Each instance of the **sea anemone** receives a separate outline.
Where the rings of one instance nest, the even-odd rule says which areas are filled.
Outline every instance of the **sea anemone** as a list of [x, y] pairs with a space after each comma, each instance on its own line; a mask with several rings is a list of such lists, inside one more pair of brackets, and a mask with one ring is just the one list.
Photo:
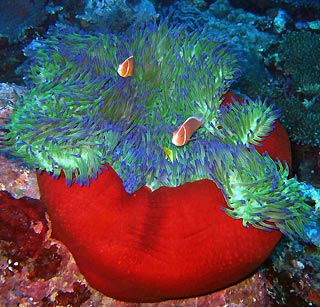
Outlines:
[[[71, 250], [84, 274], [98, 289], [120, 299], [140, 301], [153, 301], [170, 297], [179, 297], [204, 293], [231, 283], [246, 275], [266, 258], [279, 238], [278, 234], [267, 236], [265, 230], [279, 229], [290, 237], [304, 237], [304, 225], [312, 214], [312, 208], [308, 205], [296, 179], [288, 179], [290, 158], [288, 137], [276, 121], [280, 114], [264, 101], [245, 98], [242, 103], [228, 99], [227, 90], [239, 72], [235, 56], [230, 51], [226, 40], [187, 32], [181, 28], [171, 28], [164, 22], [159, 25], [151, 24], [125, 37], [103, 34], [86, 34], [63, 28], [56, 31], [26, 50], [30, 63], [25, 80], [28, 90], [15, 105], [5, 129], [3, 153], [29, 167], [50, 173], [56, 178], [66, 178], [67, 185], [44, 174], [39, 177], [40, 190], [49, 210], [57, 236], [62, 239]], [[194, 266], [198, 260], [178, 248], [186, 245], [185, 235], [197, 241], [202, 232], [189, 216], [202, 218], [209, 202], [217, 202], [223, 217], [217, 211], [212, 217], [222, 230], [229, 229], [228, 240], [217, 238], [215, 227], [207, 227], [214, 237], [208, 239], [211, 243], [204, 248], [201, 269], [195, 271]], [[242, 265], [231, 263], [231, 258], [222, 266], [232, 278], [219, 277], [212, 282], [220, 269], [215, 251], [219, 247], [231, 255], [239, 240], [249, 233], [234, 219], [241, 219], [244, 226], [258, 228], [250, 231], [259, 246], [259, 257], [253, 251], [247, 253]], [[179, 147], [172, 144], [172, 134], [188, 117], [201, 118], [202, 125], [192, 136], [189, 142]], [[149, 267], [141, 268], [137, 260], [141, 248], [146, 261], [151, 261], [149, 251], [160, 252], [162, 246], [169, 247], [164, 252], [168, 266], [163, 270], [159, 263], [152, 262]], [[131, 57], [135, 60], [132, 75], [123, 77], [117, 73], [118, 65]], [[110, 271], [116, 276], [108, 286], [104, 279]], [[133, 250], [128, 259], [127, 248], [131, 246], [132, 234], [139, 235], [132, 242]], [[176, 221], [181, 227], [176, 235], [172, 230]], [[209, 257], [212, 261], [208, 274], [204, 274]], [[196, 188], [206, 193], [195, 198]], [[172, 285], [168, 285], [168, 272], [172, 274]], [[84, 207], [90, 209], [85, 213], [78, 210]], [[135, 246], [145, 234], [145, 241]], [[129, 245], [121, 246], [127, 237]], [[92, 263], [98, 263], [96, 271], [92, 267]], [[151, 232], [145, 233], [145, 229], [152, 227]], [[163, 220], [163, 214], [168, 214], [167, 219]], [[179, 210], [187, 210], [179, 216]], [[122, 255], [126, 260], [120, 263]], [[183, 209], [178, 206], [181, 200]]]
[[[57, 177], [63, 169], [69, 184], [73, 181], [82, 184], [88, 183], [88, 179], [96, 176], [104, 163], [110, 163], [123, 180], [127, 191], [131, 193], [146, 184], [153, 187], [167, 184], [174, 186], [197, 179], [196, 177], [186, 180], [180, 176], [197, 149], [204, 155], [201, 142], [210, 142], [214, 137], [213, 131], [217, 125], [218, 110], [221, 103], [221, 98], [238, 72], [234, 57], [227, 49], [226, 42], [221, 42], [211, 37], [200, 38], [196, 32], [192, 35], [180, 29], [170, 29], [164, 24], [159, 27], [150, 24], [144, 31], [139, 32], [130, 39], [119, 38], [111, 35], [87, 35], [63, 31], [50, 36], [47, 40], [39, 42], [39, 46], [34, 50], [30, 48], [26, 52], [36, 63], [30, 63], [30, 68], [26, 80], [29, 90], [16, 105], [9, 124], [6, 144], [10, 153], [20, 158], [30, 167], [51, 172]], [[205, 125], [191, 146], [186, 146], [178, 150], [171, 145], [172, 133], [188, 116], [199, 115], [205, 120]], [[116, 71], [117, 65], [130, 55], [134, 56], [135, 67], [133, 76], [129, 78], [121, 78]], [[163, 147], [169, 147], [175, 154], [175, 174], [166, 174], [172, 167], [172, 163], [165, 159]], [[198, 178], [205, 177], [206, 168], [203, 164], [199, 170]]]
[[[68, 29], [61, 29], [38, 43], [37, 48], [29, 48], [25, 51], [31, 60], [26, 79], [28, 90], [16, 104], [6, 127], [5, 151], [8, 155], [20, 159], [27, 167], [50, 172], [57, 178], [64, 171], [67, 183], [89, 184], [90, 178], [96, 178], [103, 168], [110, 164], [120, 177], [127, 192], [133, 193], [144, 185], [154, 190], [162, 186], [176, 187], [188, 182], [207, 178], [219, 183], [220, 187], [226, 194], [229, 205], [234, 204], [234, 195], [240, 196], [241, 210], [234, 209], [231, 215], [243, 218], [245, 224], [249, 223], [262, 228], [269, 227], [263, 221], [272, 221], [286, 233], [303, 232], [301, 222], [285, 230], [281, 225], [286, 214], [291, 217], [309, 212], [309, 205], [298, 206], [293, 204], [294, 212], [287, 207], [283, 213], [283, 202], [276, 201], [288, 187], [278, 188], [288, 182], [288, 167], [274, 161], [267, 155], [261, 156], [250, 144], [257, 145], [272, 131], [279, 112], [260, 99], [253, 101], [247, 98], [242, 104], [229, 104], [220, 108], [225, 93], [239, 72], [235, 57], [229, 50], [225, 40], [188, 33], [181, 28], [170, 28], [165, 22], [159, 26], [152, 24], [128, 38], [102, 34], [90, 35], [75, 32]], [[187, 118], [195, 115], [202, 118], [203, 126], [193, 135], [194, 139], [185, 146], [177, 147], [171, 143], [172, 132]], [[134, 56], [134, 71], [132, 77], [124, 78], [117, 74], [117, 65], [129, 56]], [[249, 197], [250, 188], [267, 191], [269, 196]], [[259, 204], [256, 215], [252, 219], [254, 204]], [[247, 198], [251, 213], [245, 212]], [[264, 203], [272, 203], [271, 209]], [[172, 159], [168, 159], [168, 150]], [[241, 181], [245, 188], [241, 189]]]

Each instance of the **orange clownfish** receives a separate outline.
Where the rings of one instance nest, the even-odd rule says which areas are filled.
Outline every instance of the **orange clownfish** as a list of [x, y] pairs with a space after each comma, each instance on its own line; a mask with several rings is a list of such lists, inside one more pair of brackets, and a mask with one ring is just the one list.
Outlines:
[[133, 70], [134, 66], [134, 63], [133, 56], [131, 56], [127, 58], [123, 63], [119, 64], [117, 72], [121, 77], [126, 78], [132, 75]]
[[172, 141], [173, 144], [177, 146], [182, 146], [188, 143], [192, 135], [203, 123], [203, 119], [193, 116], [187, 119], [178, 129], [173, 132]]

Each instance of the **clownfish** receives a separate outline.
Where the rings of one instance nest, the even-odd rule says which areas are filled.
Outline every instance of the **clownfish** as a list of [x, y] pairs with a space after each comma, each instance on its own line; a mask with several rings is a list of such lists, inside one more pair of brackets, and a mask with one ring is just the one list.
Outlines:
[[182, 146], [186, 144], [190, 141], [190, 138], [195, 131], [203, 124], [203, 119], [193, 116], [186, 119], [186, 120], [178, 129], [173, 132], [172, 141], [173, 144], [177, 146]]
[[120, 64], [119, 64], [117, 72], [121, 77], [126, 78], [132, 75], [134, 66], [134, 63], [133, 56], [129, 56], [125, 61]]

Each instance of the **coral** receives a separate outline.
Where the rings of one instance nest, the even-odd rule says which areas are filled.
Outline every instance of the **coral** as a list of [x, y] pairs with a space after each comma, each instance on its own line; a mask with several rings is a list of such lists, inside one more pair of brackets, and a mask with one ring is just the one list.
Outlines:
[[296, 89], [301, 86], [310, 86], [316, 84], [320, 84], [320, 69], [319, 65], [320, 49], [320, 34], [310, 32], [298, 31], [300, 32], [291, 31], [284, 35], [283, 40], [278, 49], [279, 65], [285, 76], [291, 78], [293, 87]]
[[267, 284], [268, 291], [273, 298], [282, 306], [290, 306], [294, 307], [307, 306], [319, 306], [320, 302], [320, 277], [319, 273], [320, 263], [320, 248], [312, 245], [302, 245], [296, 241], [291, 241], [283, 239], [277, 247], [274, 253], [271, 257], [272, 262], [272, 266], [268, 266], [264, 273], [269, 281]]
[[[9, 193], [0, 191], [0, 283], [1, 289], [0, 306], [11, 306], [22, 304], [25, 306], [65, 306], [72, 303], [76, 306], [89, 299], [90, 292], [81, 275], [78, 271], [71, 256], [66, 248], [60, 243], [50, 238], [51, 230], [43, 204], [41, 201], [24, 197], [18, 200], [11, 197]], [[102, 306], [97, 301], [93, 306]], [[0, 177], [3, 182], [4, 177]]]
[[303, 145], [298, 145], [292, 142], [293, 160], [292, 169], [293, 173], [297, 177], [299, 181], [304, 181], [315, 186], [316, 187], [320, 187], [320, 147], [314, 147]]
[[178, 25], [183, 23], [188, 29], [192, 31], [203, 28], [205, 24], [209, 21], [209, 17], [206, 13], [206, 11], [202, 11], [196, 4], [191, 1], [185, 0], [181, 0], [179, 1], [175, 1], [170, 7], [161, 9], [165, 11], [163, 15], [169, 15], [171, 22]]
[[320, 102], [313, 103], [308, 100], [301, 101], [298, 97], [294, 96], [285, 99], [279, 99], [276, 104], [283, 110], [282, 113], [281, 121], [287, 129], [290, 138], [294, 143], [305, 146], [309, 146], [316, 147], [320, 146]]
[[49, 1], [45, 0], [30, 1], [20, 0], [15, 0], [13, 1], [0, 1], [0, 9], [1, 13], [0, 24], [0, 80], [3, 82], [14, 82], [18, 84], [22, 84], [22, 76], [19, 74], [18, 67], [25, 59], [22, 50], [26, 44], [36, 37], [44, 33], [50, 24], [53, 24], [57, 17], [58, 8], [53, 7], [49, 10], [47, 5]]
[[282, 111], [281, 121], [287, 130], [290, 138], [293, 142], [299, 145], [316, 147], [320, 145], [319, 128], [320, 109], [319, 105], [320, 89], [320, 68], [318, 63], [320, 55], [320, 35], [315, 33], [300, 31], [301, 32], [290, 31], [285, 34], [281, 43], [272, 45], [269, 48], [266, 62], [273, 74], [278, 80], [280, 90], [274, 90], [272, 99]]
[[[120, 299], [138, 301], [150, 301], [203, 293], [228, 285], [244, 277], [261, 264], [271, 252], [280, 237], [278, 230], [293, 238], [305, 238], [305, 227], [315, 219], [313, 210], [302, 191], [304, 187], [294, 179], [288, 179], [290, 158], [287, 135], [277, 121], [279, 112], [260, 99], [254, 101], [247, 98], [240, 104], [227, 90], [239, 72], [235, 56], [230, 51], [226, 41], [209, 35], [201, 36], [196, 32], [191, 34], [180, 28], [170, 28], [166, 22], [159, 25], [151, 24], [127, 37], [101, 34], [90, 35], [62, 27], [25, 51], [31, 60], [25, 78], [28, 89], [14, 105], [12, 113], [3, 128], [5, 133], [1, 152], [33, 169], [52, 173], [54, 178], [46, 173], [39, 175], [40, 190], [53, 222], [55, 235], [67, 244], [88, 280], [98, 289]], [[203, 124], [185, 146], [177, 147], [171, 143], [172, 133], [190, 116], [201, 117]], [[134, 68], [131, 76], [124, 78], [117, 74], [118, 65], [133, 55]], [[199, 261], [189, 249], [198, 246], [201, 256]], [[217, 251], [225, 250], [229, 257], [222, 259]], [[106, 282], [110, 273], [113, 277]]]
[[[26, 198], [25, 201], [20, 202], [11, 198], [8, 192], [0, 192], [0, 218], [1, 222], [0, 229], [0, 237], [3, 253], [14, 262], [17, 261], [22, 262], [29, 257], [38, 257], [41, 249], [41, 242], [44, 240], [46, 233], [48, 227], [45, 218], [44, 208], [38, 205], [38, 201]], [[38, 207], [34, 208], [36, 204]]]
[[133, 24], [138, 25], [147, 21], [150, 20], [156, 19], [157, 16], [153, 4], [149, 0], [129, 1], [123, 0], [119, 1], [111, 0], [91, 0], [86, 2], [84, 13], [76, 16], [81, 26], [86, 29], [95, 30], [93, 31], [109, 29], [111, 31], [123, 31]]
[[319, 16], [320, 9], [320, 5], [318, 0], [261, 0], [251, 0], [247, 1], [241, 0], [229, 0], [231, 4], [237, 7], [241, 7], [247, 10], [261, 14], [266, 14], [268, 10], [277, 9], [284, 9], [289, 13], [291, 17], [297, 20], [313, 20]]
[[6, 37], [10, 40], [9, 43], [17, 42], [23, 39], [26, 35], [27, 31], [34, 28], [38, 28], [44, 22], [47, 17], [45, 7], [47, 1], [43, 0], [35, 1], [14, 0], [16, 1], [1, 1], [0, 5], [0, 9], [2, 13], [2, 17], [0, 20], [1, 37]]

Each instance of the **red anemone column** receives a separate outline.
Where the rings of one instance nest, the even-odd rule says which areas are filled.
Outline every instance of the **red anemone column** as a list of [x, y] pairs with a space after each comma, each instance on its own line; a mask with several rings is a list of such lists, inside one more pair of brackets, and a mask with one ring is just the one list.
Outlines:
[[[125, 192], [121, 180], [110, 166], [95, 181], [91, 181], [89, 186], [81, 187], [75, 184], [70, 187], [66, 186], [64, 178], [54, 179], [46, 173], [37, 176], [42, 198], [46, 205], [53, 225], [53, 235], [66, 244], [72, 253], [82, 273], [93, 287], [109, 296], [125, 301], [144, 302], [152, 302], [173, 298], [194, 296], [210, 292], [239, 281], [258, 268], [271, 253], [281, 236], [279, 231], [266, 232], [253, 227], [245, 228], [240, 220], [236, 220], [226, 215], [220, 208], [226, 205], [223, 195], [213, 181], [201, 180], [174, 188], [164, 187], [152, 192], [145, 186], [131, 195]], [[271, 156], [291, 163], [289, 140], [283, 127], [279, 123], [258, 149], [261, 152], [268, 151]]]

